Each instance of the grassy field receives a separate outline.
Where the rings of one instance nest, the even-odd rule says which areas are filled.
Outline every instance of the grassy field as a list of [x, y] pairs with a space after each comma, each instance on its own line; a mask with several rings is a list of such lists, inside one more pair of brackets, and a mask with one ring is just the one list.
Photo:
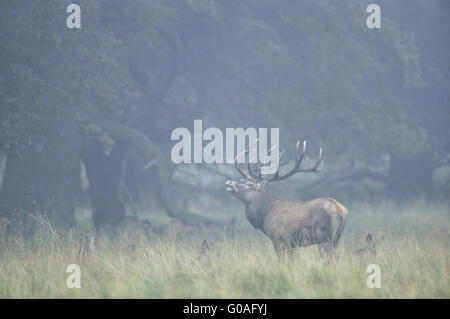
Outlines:
[[[154, 234], [134, 224], [122, 227], [117, 233], [105, 232], [95, 235], [95, 249], [86, 254], [85, 260], [80, 260], [80, 230], [58, 232], [43, 221], [32, 241], [24, 241], [21, 236], [9, 237], [0, 233], [0, 298], [230, 298], [450, 298], [449, 206], [442, 204], [431, 205], [420, 202], [403, 207], [387, 202], [376, 206], [365, 204], [356, 204], [349, 207], [350, 216], [335, 258], [320, 256], [317, 248], [298, 249], [294, 259], [281, 263], [277, 258], [268, 239], [251, 228], [244, 218], [242, 208], [237, 206], [233, 213], [238, 218], [234, 228], [186, 228], [174, 223], [167, 225], [163, 234]], [[354, 253], [363, 243], [365, 235], [370, 231], [376, 239], [385, 236], [377, 249], [377, 256], [360, 257]], [[69, 264], [79, 264], [81, 269], [81, 289], [66, 288], [66, 269]], [[381, 271], [381, 289], [369, 289], [366, 284], [367, 273], [366, 269], [369, 264], [379, 264]], [[208, 257], [201, 260], [196, 259], [203, 239], [215, 242], [215, 249]]]

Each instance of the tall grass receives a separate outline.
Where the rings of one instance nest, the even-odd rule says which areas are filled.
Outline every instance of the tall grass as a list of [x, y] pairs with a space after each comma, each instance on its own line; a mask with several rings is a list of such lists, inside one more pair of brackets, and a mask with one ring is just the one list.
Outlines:
[[[82, 261], [79, 256], [80, 230], [57, 231], [48, 224], [42, 221], [32, 240], [25, 241], [20, 235], [10, 236], [0, 233], [0, 298], [242, 298], [450, 298], [449, 261], [449, 206], [442, 204], [429, 205], [423, 202], [401, 207], [388, 202], [375, 206], [360, 204], [350, 207], [350, 218], [338, 248], [337, 257], [321, 257], [316, 247], [299, 249], [290, 261], [278, 261], [268, 238], [248, 227], [241, 209], [235, 213], [241, 216], [233, 229], [213, 228], [188, 229], [178, 226], [168, 226], [163, 234], [154, 234], [136, 225], [125, 226], [116, 231], [101, 231], [95, 235], [95, 249]], [[361, 257], [355, 254], [355, 250], [362, 245], [364, 237], [370, 231], [376, 239], [384, 235], [384, 240], [377, 248], [377, 255]], [[81, 289], [70, 289], [66, 287], [66, 269], [69, 264], [79, 264], [81, 269]], [[365, 283], [368, 275], [366, 271], [368, 264], [379, 264], [381, 271], [381, 288], [369, 289]], [[197, 257], [203, 239], [215, 242], [216, 249], [206, 258], [198, 261]]]

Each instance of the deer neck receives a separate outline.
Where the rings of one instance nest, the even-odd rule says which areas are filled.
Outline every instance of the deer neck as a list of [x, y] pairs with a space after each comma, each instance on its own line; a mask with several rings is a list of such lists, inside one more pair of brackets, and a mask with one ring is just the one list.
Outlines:
[[256, 228], [264, 231], [264, 224], [265, 220], [272, 208], [274, 202], [277, 198], [270, 192], [266, 190], [262, 190], [256, 199], [249, 203], [247, 203], [245, 213], [247, 218], [252, 225]]

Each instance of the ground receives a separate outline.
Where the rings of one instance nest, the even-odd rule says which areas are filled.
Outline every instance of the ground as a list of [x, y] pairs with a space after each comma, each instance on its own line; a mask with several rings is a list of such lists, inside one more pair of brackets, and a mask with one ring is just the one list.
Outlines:
[[[94, 251], [89, 250], [83, 261], [80, 256], [80, 230], [58, 231], [43, 221], [32, 241], [26, 241], [20, 236], [9, 237], [0, 232], [0, 298], [247, 298], [450, 298], [449, 204], [430, 204], [419, 202], [405, 206], [385, 202], [380, 204], [355, 204], [349, 206], [349, 219], [335, 257], [321, 257], [316, 247], [298, 249], [291, 261], [279, 261], [269, 240], [262, 234], [251, 229], [243, 216], [243, 208], [234, 205], [230, 216], [236, 216], [238, 222], [232, 227], [203, 227], [199, 229], [173, 224], [165, 228], [163, 234], [152, 232], [132, 224], [122, 227], [117, 232], [105, 231], [95, 235]], [[376, 240], [384, 236], [384, 240], [377, 246], [377, 256], [359, 256], [354, 252], [363, 245], [365, 236], [369, 231]], [[68, 264], [79, 264], [81, 271], [81, 288], [67, 289], [66, 280], [69, 275], [66, 271]], [[369, 274], [366, 270], [369, 264], [379, 264], [381, 273], [381, 288], [369, 289], [366, 283]], [[203, 258], [197, 259], [203, 239], [215, 242], [215, 249]], [[226, 215], [228, 207], [224, 207], [221, 213]]]

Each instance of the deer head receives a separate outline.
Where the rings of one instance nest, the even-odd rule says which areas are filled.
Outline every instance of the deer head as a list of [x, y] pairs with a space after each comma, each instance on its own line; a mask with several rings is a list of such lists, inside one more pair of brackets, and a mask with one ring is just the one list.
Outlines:
[[365, 246], [364, 246], [360, 248], [356, 251], [357, 255], [358, 255], [362, 256], [371, 254], [374, 258], [377, 254], [377, 252], [376, 248], [379, 243], [383, 241], [384, 237], [383, 235], [379, 240], [374, 240], [371, 234], [372, 233], [368, 233], [365, 239]]
[[313, 166], [306, 168], [302, 168], [300, 167], [306, 153], [306, 141], [303, 141], [301, 151], [300, 148], [300, 141], [298, 141], [296, 146], [297, 152], [295, 163], [293, 168], [283, 175], [280, 175], [280, 168], [284, 153], [284, 151], [279, 154], [279, 164], [275, 173], [270, 176], [262, 176], [261, 171], [261, 162], [256, 163], [257, 168], [253, 169], [251, 164], [248, 161], [246, 170], [238, 166], [237, 160], [243, 153], [246, 155], [250, 152], [247, 150], [235, 157], [235, 166], [237, 170], [244, 178], [238, 181], [226, 180], [226, 191], [230, 193], [245, 203], [249, 203], [253, 202], [259, 198], [265, 193], [266, 186], [270, 183], [276, 181], [284, 180], [297, 173], [304, 172], [317, 172], [321, 170], [323, 166], [322, 150], [320, 148], [318, 160]]

